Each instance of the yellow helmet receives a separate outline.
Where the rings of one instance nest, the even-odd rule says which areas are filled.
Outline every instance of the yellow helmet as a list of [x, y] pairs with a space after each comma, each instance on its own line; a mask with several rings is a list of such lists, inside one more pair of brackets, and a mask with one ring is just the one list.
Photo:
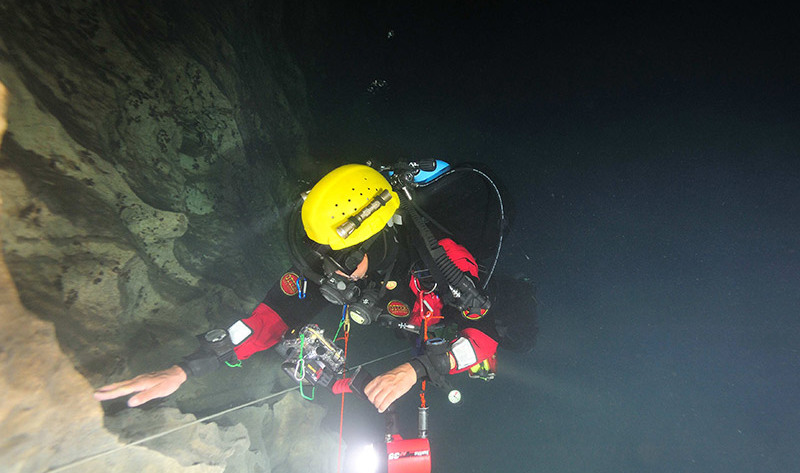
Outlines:
[[[309, 238], [317, 243], [328, 245], [334, 250], [346, 248], [365, 241], [383, 229], [399, 206], [399, 197], [391, 188], [390, 184], [379, 172], [368, 166], [357, 164], [349, 164], [337, 168], [326, 175], [311, 189], [302, 206], [301, 216], [304, 228]], [[349, 235], [343, 238], [337, 230], [368, 207], [377, 207], [368, 216], [358, 223]], [[381, 205], [373, 205], [376, 201]]]

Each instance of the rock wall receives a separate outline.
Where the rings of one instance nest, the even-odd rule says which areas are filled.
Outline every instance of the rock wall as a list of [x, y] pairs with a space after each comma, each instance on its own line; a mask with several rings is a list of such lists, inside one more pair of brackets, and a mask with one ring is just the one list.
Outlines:
[[[8, 131], [0, 149], [0, 235], [10, 278], [3, 281], [26, 308], [3, 309], [3, 381], [13, 393], [3, 401], [2, 424], [5, 439], [0, 450], [14, 471], [39, 471], [69, 462], [87, 452], [72, 451], [70, 433], [98, 435], [94, 448], [111, 448], [117, 443], [100, 428], [99, 407], [90, 397], [90, 387], [168, 366], [195, 347], [194, 335], [248, 313], [285, 266], [282, 223], [289, 195], [303, 189], [297, 177], [314, 165], [307, 152], [305, 132], [308, 120], [303, 78], [282, 41], [283, 3], [185, 1], [125, 2], [33, 2], [0, 0], [0, 80], [9, 90]], [[250, 377], [232, 373], [189, 383], [166, 404], [212, 410], [257, 392], [270, 392], [275, 381], [251, 365], [271, 362], [267, 355], [250, 361]], [[210, 468], [190, 467], [191, 471], [219, 471], [231, 459], [254, 468], [270, 462], [242, 459], [249, 447], [232, 447], [231, 439]], [[121, 461], [109, 471], [181, 471], [168, 463]], [[64, 412], [58, 412], [60, 398], [77, 404]], [[242, 386], [229, 396], [224, 392], [233, 382]], [[29, 427], [21, 413], [40, 420]], [[56, 427], [45, 431], [43, 422], [50, 417]], [[73, 372], [73, 366], [88, 379], [88, 383]]]
[[[59, 350], [52, 324], [41, 320], [22, 306], [4, 261], [0, 253], [0, 386], [4, 399], [0, 406], [0, 428], [4, 434], [0, 442], [0, 462], [4, 472], [19, 473], [98, 471], [117, 473], [152, 473], [169, 472], [210, 473], [335, 471], [336, 436], [319, 430], [324, 413], [322, 408], [300, 401], [297, 394], [288, 395], [273, 406], [249, 407], [227, 415], [223, 425], [215, 423], [195, 423], [195, 417], [171, 408], [127, 409], [104, 420], [101, 406], [90, 397], [92, 389], [87, 380], [74, 369], [70, 360]], [[138, 446], [130, 443], [182, 426], [188, 426]], [[3, 129], [2, 115], [4, 87], [0, 82], [0, 137]], [[106, 429], [119, 433], [119, 440]]]
[[5, 1], [0, 18], [0, 76], [11, 90], [10, 125], [2, 155], [3, 221], [6, 261], [27, 307], [56, 324], [60, 340], [85, 374], [108, 371], [108, 360], [149, 353], [179, 337], [175, 327], [192, 331], [249, 307], [267, 289], [269, 279], [287, 265], [282, 243], [282, 212], [298, 171], [308, 164], [303, 126], [307, 116], [301, 75], [280, 42], [280, 7], [258, 11], [273, 14], [270, 24], [253, 28], [246, 4], [237, 3], [239, 11], [225, 10], [210, 2], [179, 2], [117, 3], [74, 1], [64, 4]]
[[[4, 432], [0, 445], [0, 463], [7, 472], [39, 472], [62, 468], [96, 453], [119, 449], [123, 447], [103, 426], [103, 413], [101, 407], [88, 396], [92, 389], [86, 379], [81, 376], [58, 348], [52, 324], [40, 320], [22, 306], [10, 274], [0, 253], [0, 359], [0, 388], [3, 393], [3, 401], [0, 405], [0, 428]], [[158, 472], [162, 471], [221, 472], [225, 468], [201, 463], [184, 468], [176, 460], [144, 448], [135, 446], [95, 461], [94, 466], [106, 471], [118, 472], [137, 471]], [[5, 87], [0, 82], [0, 144], [6, 128], [5, 114], [7, 97]], [[82, 463], [82, 470], [90, 463]]]

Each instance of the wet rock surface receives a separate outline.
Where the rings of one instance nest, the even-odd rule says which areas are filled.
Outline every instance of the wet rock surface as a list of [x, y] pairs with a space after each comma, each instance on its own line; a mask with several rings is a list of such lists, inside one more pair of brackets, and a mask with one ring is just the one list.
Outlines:
[[[86, 379], [75, 370], [70, 359], [59, 350], [53, 324], [42, 320], [22, 306], [10, 274], [0, 254], [0, 362], [0, 387], [3, 393], [3, 401], [0, 405], [0, 425], [3, 435], [0, 445], [0, 461], [5, 471], [24, 473], [57, 470], [61, 471], [160, 472], [164, 471], [206, 473], [222, 472], [224, 467], [209, 462], [206, 458], [189, 465], [182, 465], [178, 459], [138, 446], [127, 447], [103, 426], [103, 411], [99, 404], [91, 398], [92, 387]], [[236, 441], [223, 446], [229, 450], [235, 448]], [[0, 110], [3, 106], [2, 87], [0, 83]], [[94, 457], [107, 452], [111, 454]]]
[[[287, 264], [281, 229], [288, 195], [301, 188], [295, 177], [314, 163], [308, 155], [305, 134], [308, 119], [303, 78], [281, 40], [282, 8], [279, 2], [253, 10], [249, 4], [217, 5], [212, 2], [115, 2], [70, 1], [60, 3], [0, 1], [0, 80], [8, 89], [8, 130], [0, 149], [0, 232], [3, 248], [4, 270], [0, 380], [6, 393], [0, 418], [4, 433], [0, 454], [13, 471], [46, 471], [123, 445], [104, 429], [101, 406], [91, 398], [92, 387], [171, 365], [196, 347], [194, 335], [247, 314]], [[280, 471], [304, 471], [278, 441], [269, 440], [263, 429], [277, 429], [276, 438], [283, 438], [281, 416], [298, 416], [308, 405], [265, 412], [256, 448], [250, 439], [257, 428], [254, 423], [202, 424], [161, 445], [162, 454], [137, 445], [93, 461], [101, 471], [270, 471], [270, 465], [282, 464]], [[275, 378], [261, 374], [276, 371], [270, 356], [255, 356], [242, 374], [234, 371], [188, 382], [176, 396], [153, 409], [117, 412], [106, 419], [107, 427], [128, 442], [126, 425], [174, 425], [194, 419], [173, 406], [209, 411], [271, 392]]]

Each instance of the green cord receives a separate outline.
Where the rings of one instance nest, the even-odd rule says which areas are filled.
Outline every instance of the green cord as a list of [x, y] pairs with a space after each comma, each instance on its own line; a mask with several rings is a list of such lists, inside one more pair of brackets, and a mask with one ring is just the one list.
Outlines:
[[237, 363], [233, 364], [227, 361], [224, 363], [228, 366], [234, 368], [238, 368], [242, 367], [242, 363], [241, 360], [237, 360]]
[[333, 338], [334, 343], [338, 339], [338, 335], [341, 329], [344, 324], [344, 319], [342, 319], [337, 329], [337, 331]]
[[346, 319], [347, 311], [348, 307], [347, 304], [344, 304], [343, 307], [342, 317], [341, 317], [339, 325], [337, 329], [337, 331], [333, 338], [334, 343], [337, 341], [339, 332], [341, 331], [341, 329], [345, 323]]

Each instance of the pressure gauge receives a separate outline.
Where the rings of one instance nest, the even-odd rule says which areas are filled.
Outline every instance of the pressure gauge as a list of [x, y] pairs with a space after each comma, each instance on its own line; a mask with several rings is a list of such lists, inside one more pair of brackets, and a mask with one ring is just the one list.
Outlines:
[[454, 389], [449, 392], [448, 396], [448, 400], [453, 404], [457, 404], [462, 401], [462, 397], [460, 391], [456, 389]]

